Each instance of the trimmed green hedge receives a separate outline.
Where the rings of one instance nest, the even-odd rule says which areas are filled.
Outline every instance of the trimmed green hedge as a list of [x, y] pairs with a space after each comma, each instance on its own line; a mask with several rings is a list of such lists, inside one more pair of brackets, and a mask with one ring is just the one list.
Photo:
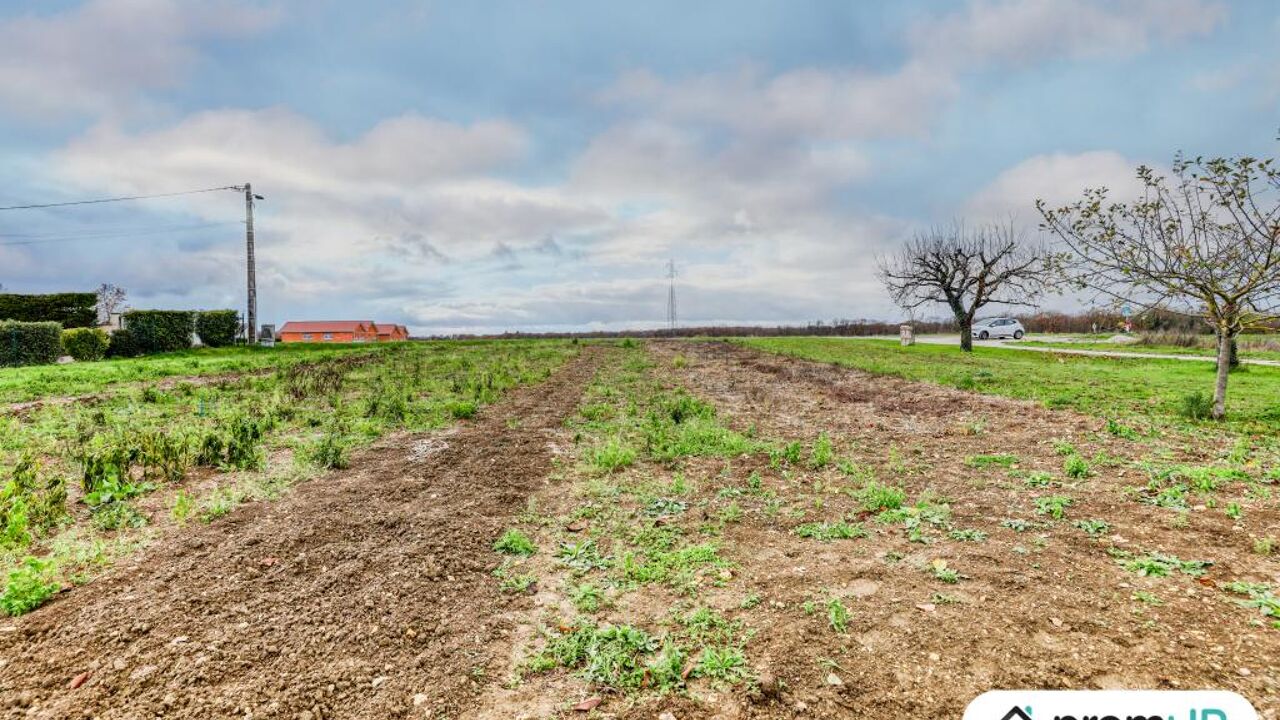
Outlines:
[[129, 331], [139, 354], [148, 354], [188, 349], [191, 345], [191, 336], [194, 330], [196, 313], [191, 311], [135, 310], [124, 314], [124, 327]]
[[104, 331], [98, 328], [74, 328], [63, 332], [62, 341], [67, 353], [77, 361], [94, 361], [102, 359], [106, 354], [109, 344], [108, 336]]
[[59, 322], [64, 328], [85, 327], [92, 327], [96, 325], [97, 317], [96, 308], [97, 298], [95, 292], [85, 293], [61, 293], [36, 295], [0, 294], [0, 320], [11, 320], [27, 322]]
[[231, 345], [235, 342], [239, 326], [239, 316], [238, 311], [232, 309], [201, 311], [196, 319], [196, 332], [204, 345], [211, 347], [221, 347]]
[[106, 357], [111, 358], [127, 358], [136, 357], [142, 354], [134, 335], [127, 329], [122, 328], [114, 331], [110, 336], [109, 344], [107, 348]]
[[56, 322], [34, 322], [0, 321], [0, 366], [13, 366], [47, 364], [55, 363], [62, 353], [62, 326]]

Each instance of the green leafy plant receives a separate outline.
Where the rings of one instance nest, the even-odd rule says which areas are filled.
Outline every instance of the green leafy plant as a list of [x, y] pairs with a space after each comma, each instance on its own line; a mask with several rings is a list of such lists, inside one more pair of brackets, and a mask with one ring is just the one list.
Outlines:
[[638, 454], [635, 448], [619, 437], [612, 437], [603, 443], [591, 449], [587, 456], [589, 465], [594, 469], [600, 472], [611, 472], [631, 465], [636, 461]]
[[1058, 520], [1063, 519], [1066, 508], [1072, 505], [1074, 501], [1071, 497], [1058, 495], [1052, 495], [1039, 497], [1035, 499], [1035, 507], [1037, 514], [1046, 515]]
[[835, 522], [819, 522], [807, 523], [797, 526], [793, 532], [800, 537], [825, 541], [841, 539], [851, 539], [868, 537], [868, 533], [860, 524], [839, 521]]
[[192, 495], [180, 489], [175, 495], [171, 511], [171, 517], [180, 525], [184, 525], [192, 515], [195, 509], [195, 501]]
[[1225, 585], [1226, 589], [1237, 594], [1245, 595], [1247, 599], [1236, 601], [1243, 607], [1257, 608], [1265, 617], [1272, 618], [1274, 627], [1280, 628], [1280, 598], [1273, 593], [1270, 586], [1262, 583], [1247, 583], [1238, 581]]
[[1119, 560], [1125, 569], [1145, 577], [1165, 577], [1176, 571], [1195, 577], [1201, 577], [1213, 563], [1209, 561], [1184, 561], [1175, 556], [1154, 552], [1140, 556]]
[[810, 467], [816, 469], [824, 468], [831, 464], [834, 458], [834, 451], [831, 439], [825, 432], [819, 434], [818, 438], [814, 442], [811, 451], [809, 463]]
[[1082, 530], [1091, 538], [1099, 538], [1110, 530], [1110, 526], [1107, 522], [1097, 519], [1084, 519], [1076, 520], [1073, 525]]
[[532, 556], [536, 551], [536, 547], [531, 539], [517, 528], [512, 528], [505, 531], [501, 537], [495, 542], [493, 547], [495, 551], [506, 554], [524, 556]]
[[1132, 428], [1121, 423], [1114, 419], [1109, 418], [1106, 422], [1106, 431], [1113, 436], [1130, 440], [1136, 440], [1140, 437], [1138, 432]]
[[604, 605], [604, 592], [594, 583], [586, 582], [570, 587], [570, 599], [576, 609], [581, 612], [592, 613], [596, 612]]
[[1012, 467], [1018, 463], [1019, 459], [1016, 455], [1008, 454], [987, 454], [983, 455], [976, 455], [966, 458], [965, 463], [970, 466], [976, 468], [987, 468], [995, 466], [1007, 468]]
[[1093, 472], [1088, 462], [1084, 458], [1077, 454], [1068, 456], [1064, 463], [1064, 473], [1069, 477], [1075, 479], [1084, 479], [1092, 475]]
[[869, 512], [882, 512], [888, 510], [895, 510], [901, 508], [906, 499], [906, 491], [899, 487], [887, 485], [873, 480], [854, 493], [854, 497], [861, 505], [863, 509]]
[[27, 556], [17, 568], [10, 570], [3, 592], [0, 596], [0, 610], [11, 616], [22, 615], [40, 606], [50, 597], [59, 591], [61, 586], [54, 578], [54, 565], [49, 561]]
[[537, 583], [537, 577], [530, 574], [519, 574], [517, 575], [510, 575], [504, 578], [500, 586], [501, 591], [508, 594], [523, 594], [528, 592]]
[[849, 620], [851, 619], [851, 614], [849, 610], [839, 598], [833, 597], [827, 601], [826, 608], [828, 620], [831, 627], [834, 631], [840, 634], [844, 634], [847, 632]]
[[324, 469], [342, 469], [348, 467], [350, 462], [348, 446], [340, 430], [330, 429], [303, 449], [302, 456], [305, 461], [316, 467]]
[[92, 517], [92, 522], [95, 528], [104, 531], [110, 531], [125, 528], [135, 528], [145, 526], [148, 520], [130, 503], [122, 501], [100, 505], [93, 510]]

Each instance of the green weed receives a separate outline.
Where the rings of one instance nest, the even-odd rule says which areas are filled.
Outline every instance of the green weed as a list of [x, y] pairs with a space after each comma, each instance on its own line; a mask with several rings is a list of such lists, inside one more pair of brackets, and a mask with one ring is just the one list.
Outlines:
[[825, 541], [841, 539], [851, 539], [868, 537], [868, 533], [860, 524], [839, 521], [835, 522], [816, 522], [803, 524], [796, 527], [793, 532], [800, 537]]
[[985, 455], [976, 455], [966, 458], [965, 463], [971, 467], [978, 468], [1002, 467], [1007, 468], [1011, 468], [1019, 462], [1019, 458], [1015, 455], [1009, 454], [987, 454]]
[[505, 554], [523, 556], [532, 556], [536, 551], [536, 547], [531, 539], [519, 529], [510, 528], [494, 543], [493, 550]]
[[1152, 552], [1141, 556], [1124, 559], [1120, 561], [1124, 568], [1129, 571], [1145, 577], [1165, 577], [1176, 571], [1195, 577], [1201, 577], [1213, 563], [1209, 561], [1184, 561], [1175, 556]]
[[1074, 500], [1067, 496], [1054, 495], [1035, 498], [1035, 509], [1038, 515], [1047, 515], [1057, 520], [1063, 519], [1066, 508], [1073, 504]]
[[22, 615], [40, 606], [50, 597], [59, 591], [61, 586], [54, 578], [54, 567], [49, 561], [29, 556], [23, 560], [21, 565], [9, 572], [3, 593], [0, 593], [0, 610], [11, 616]]
[[1075, 479], [1084, 479], [1090, 477], [1093, 473], [1092, 469], [1087, 461], [1079, 455], [1071, 455], [1065, 460], [1063, 469], [1066, 476]]

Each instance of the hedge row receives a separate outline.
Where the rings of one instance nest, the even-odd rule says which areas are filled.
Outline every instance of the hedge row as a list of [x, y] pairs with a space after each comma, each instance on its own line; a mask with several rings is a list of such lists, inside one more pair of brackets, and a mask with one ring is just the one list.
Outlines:
[[108, 335], [100, 328], [73, 328], [63, 332], [62, 340], [65, 352], [77, 361], [94, 361], [102, 359], [106, 354], [109, 344]]
[[124, 327], [131, 335], [141, 354], [149, 354], [187, 349], [191, 347], [196, 313], [191, 311], [135, 310], [124, 313]]
[[197, 317], [195, 331], [205, 346], [220, 347], [232, 345], [235, 341], [239, 327], [239, 313], [235, 310], [212, 310], [200, 312]]
[[57, 322], [24, 322], [5, 320], [0, 322], [0, 366], [17, 366], [55, 363], [62, 353], [62, 326]]
[[107, 354], [111, 357], [129, 357], [191, 348], [192, 332], [198, 334], [203, 344], [212, 347], [220, 347], [234, 344], [239, 326], [239, 316], [237, 310], [183, 311], [137, 310], [124, 313], [124, 327], [112, 334]]
[[0, 366], [10, 366], [55, 363], [64, 350], [78, 361], [92, 361], [107, 357], [130, 357], [191, 348], [192, 333], [196, 332], [206, 346], [219, 347], [234, 344], [239, 326], [239, 318], [236, 310], [190, 311], [141, 310], [124, 313], [125, 326], [109, 336], [98, 328], [73, 328], [65, 331], [59, 322], [0, 321]]
[[85, 293], [61, 293], [36, 295], [0, 294], [0, 320], [10, 320], [26, 322], [57, 322], [66, 328], [95, 326], [97, 319], [96, 305], [97, 299], [95, 292]]

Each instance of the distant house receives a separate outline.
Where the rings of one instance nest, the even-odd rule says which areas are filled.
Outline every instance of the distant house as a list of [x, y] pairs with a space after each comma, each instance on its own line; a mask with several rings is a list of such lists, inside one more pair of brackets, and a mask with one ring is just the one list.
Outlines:
[[377, 326], [377, 338], [378, 342], [388, 342], [408, 340], [409, 336], [407, 327], [401, 325], [386, 323], [379, 323]]
[[378, 326], [371, 321], [288, 321], [280, 328], [277, 334], [278, 341], [284, 343], [345, 343], [378, 342]]

